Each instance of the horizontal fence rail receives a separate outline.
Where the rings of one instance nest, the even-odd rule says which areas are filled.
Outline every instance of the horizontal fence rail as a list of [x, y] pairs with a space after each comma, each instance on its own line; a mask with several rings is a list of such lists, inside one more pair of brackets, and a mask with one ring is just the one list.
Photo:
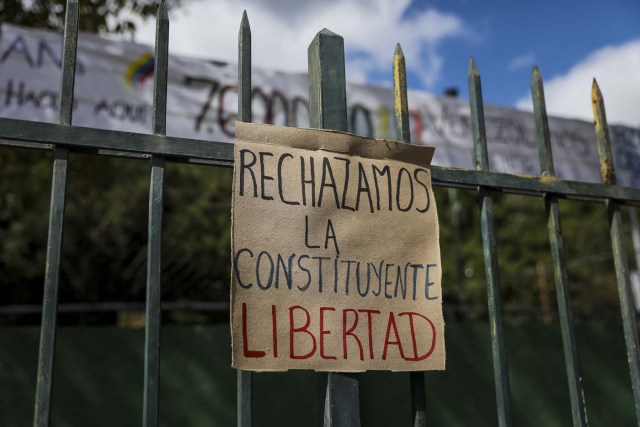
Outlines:
[[[0, 118], [0, 146], [53, 150], [53, 173], [34, 418], [34, 426], [48, 426], [50, 422], [59, 280], [64, 218], [67, 172], [70, 153], [87, 153], [149, 160], [150, 166], [145, 343], [143, 426], [158, 426], [159, 365], [161, 311], [161, 258], [165, 161], [209, 165], [216, 167], [233, 167], [233, 144], [166, 136], [166, 119], [169, 19], [164, 1], [159, 2], [156, 30], [153, 119], [152, 134], [145, 134], [71, 126], [79, 16], [77, 0], [67, 0], [58, 124], [52, 124]], [[602, 183], [588, 183], [556, 179], [540, 72], [534, 67], [531, 84], [541, 177], [489, 172], [489, 160], [479, 71], [473, 59], [469, 68], [469, 88], [473, 141], [477, 170], [471, 170], [432, 166], [433, 185], [454, 188], [469, 188], [478, 192], [487, 292], [498, 422], [500, 426], [511, 426], [511, 397], [508, 366], [502, 324], [503, 309], [493, 208], [493, 193], [501, 192], [541, 197], [545, 203], [551, 255], [554, 273], [573, 426], [587, 426], [587, 407], [581, 381], [580, 366], [573, 328], [573, 319], [558, 200], [564, 198], [606, 203], [636, 415], [640, 421], [640, 367], [637, 328], [624, 249], [620, 208], [622, 204], [640, 206], [640, 189], [617, 186], [602, 96], [595, 81], [592, 94], [596, 140], [601, 163]], [[309, 46], [310, 116], [312, 128], [347, 130], [343, 38], [327, 30], [321, 30]], [[322, 373], [318, 375], [319, 423], [336, 427], [360, 425], [359, 394], [360, 381], [357, 374]], [[242, 17], [238, 40], [238, 120], [251, 122], [251, 31], [246, 13]], [[393, 68], [397, 139], [410, 144], [405, 64], [399, 44], [393, 56]], [[416, 427], [427, 426], [426, 387], [424, 372], [410, 373], [409, 389], [411, 394], [412, 424]], [[252, 373], [237, 371], [237, 422], [240, 427], [252, 425]], [[229, 305], [207, 306], [198, 309], [227, 310]]]
[[[69, 147], [75, 152], [86, 152], [100, 155], [119, 156], [147, 159], [154, 155], [163, 155], [167, 161], [229, 167], [233, 167], [233, 145], [228, 143], [185, 138], [90, 128], [63, 126], [54, 124], [12, 119], [0, 119], [0, 145], [50, 150], [55, 146]], [[433, 185], [448, 187], [475, 189], [480, 186], [507, 193], [543, 197], [547, 194], [553, 194], [562, 198], [581, 200], [603, 201], [607, 199], [614, 199], [625, 205], [640, 206], [640, 188], [556, 179], [549, 176], [531, 176], [436, 166], [431, 166]]]

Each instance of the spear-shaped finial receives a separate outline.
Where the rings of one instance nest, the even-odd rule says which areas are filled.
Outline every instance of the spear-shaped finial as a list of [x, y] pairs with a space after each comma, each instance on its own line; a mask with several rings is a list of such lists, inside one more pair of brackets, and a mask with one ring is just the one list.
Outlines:
[[252, 89], [251, 74], [251, 29], [246, 11], [244, 9], [238, 36], [238, 121], [251, 122], [252, 118], [251, 105], [251, 93]]
[[71, 124], [72, 117], [75, 77], [76, 62], [77, 56], [77, 44], [79, 24], [79, 6], [77, 0], [68, 0], [66, 9], [64, 29], [63, 51], [61, 81], [61, 88], [58, 106], [58, 122], [61, 124]]
[[616, 179], [615, 170], [611, 148], [610, 138], [603, 99], [600, 89], [595, 78], [593, 78], [592, 89], [591, 95], [597, 146], [600, 162], [600, 170], [603, 183], [612, 185], [616, 185]]
[[155, 134], [162, 135], [166, 134], [167, 85], [168, 79], [168, 58], [169, 36], [169, 21], [166, 4], [163, 0], [159, 0], [158, 5], [156, 24], [156, 35], [154, 61], [154, 92], [153, 115], [153, 122], [152, 127]]
[[243, 10], [243, 13], [241, 21], [241, 30], [245, 29], [249, 29], [250, 32], [250, 27], [248, 18], [246, 10]]
[[393, 58], [394, 99], [397, 134], [397, 138], [402, 141], [407, 143], [411, 142], [409, 125], [408, 106], [407, 92], [406, 71], [405, 58], [399, 42], [396, 46]]
[[343, 37], [325, 28], [316, 34], [308, 48], [308, 59], [309, 81], [310, 86], [309, 97], [310, 127], [319, 129], [348, 130], [347, 118], [344, 49], [344, 41]]
[[534, 111], [534, 117], [536, 125], [536, 134], [539, 151], [540, 166], [542, 175], [547, 176], [554, 176], [555, 172], [550, 141], [550, 135], [544, 93], [542, 78], [538, 67], [534, 66], [532, 71], [531, 80], [531, 89]]
[[486, 144], [486, 136], [483, 103], [480, 77], [476, 62], [472, 56], [469, 63], [468, 73], [469, 95], [470, 108], [472, 131], [474, 142], [474, 147], [476, 163], [476, 169], [489, 171], [488, 151]]
[[159, 2], [157, 16], [158, 19], [163, 19], [168, 20], [167, 6], [165, 0], [159, 0]]

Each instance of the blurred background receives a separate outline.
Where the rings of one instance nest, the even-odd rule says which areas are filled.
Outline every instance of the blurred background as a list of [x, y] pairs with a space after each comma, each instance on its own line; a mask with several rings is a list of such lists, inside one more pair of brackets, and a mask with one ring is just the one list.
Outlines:
[[[410, 89], [466, 105], [468, 57], [475, 56], [482, 71], [484, 101], [501, 109], [530, 111], [529, 79], [532, 65], [537, 64], [546, 78], [547, 109], [551, 115], [592, 122], [589, 96], [592, 78], [597, 77], [605, 97], [609, 121], [635, 132], [640, 125], [640, 36], [637, 27], [640, 5], [633, 1], [613, 0], [605, 5], [591, 1], [539, 2], [515, 5], [506, 1], [337, 1], [236, 1], [172, 0], [170, 6], [172, 54], [233, 65], [236, 60], [237, 31], [243, 9], [248, 11], [253, 33], [254, 66], [293, 74], [306, 72], [306, 48], [316, 32], [325, 26], [345, 37], [347, 80], [373, 91], [391, 86], [391, 56], [396, 42], [401, 42], [406, 57]], [[139, 425], [142, 417], [142, 377], [149, 171], [149, 162], [74, 154], [70, 163], [61, 270], [53, 415], [53, 425]], [[162, 287], [161, 419], [163, 425], [233, 425], [235, 415], [235, 373], [230, 367], [229, 313], [231, 169], [168, 163], [165, 176]], [[544, 204], [542, 198], [495, 194], [495, 213], [515, 425], [565, 426], [571, 421]], [[45, 263], [52, 166], [52, 152], [0, 147], [0, 384], [0, 425], [19, 426], [31, 423]], [[495, 404], [477, 191], [435, 188], [441, 232], [443, 304], [447, 326], [447, 372], [427, 374], [428, 417], [431, 425], [496, 425]], [[592, 425], [636, 425], [624, 343], [606, 211], [603, 204], [561, 200], [560, 205], [570, 287], [589, 416]], [[316, 418], [316, 393], [313, 373], [256, 374], [254, 425], [311, 425]], [[156, 4], [142, 0], [81, 0], [80, 29], [115, 43], [153, 44]], [[369, 372], [361, 377], [363, 425], [390, 426], [410, 423], [408, 375]], [[19, 0], [0, 4], [0, 23], [60, 32], [63, 26], [64, 0]], [[638, 270], [637, 222], [635, 210], [624, 208], [625, 242], [631, 270]], [[18, 51], [4, 39], [0, 45], [0, 75], [8, 69], [6, 59]], [[0, 97], [7, 100], [7, 88], [2, 87]]]

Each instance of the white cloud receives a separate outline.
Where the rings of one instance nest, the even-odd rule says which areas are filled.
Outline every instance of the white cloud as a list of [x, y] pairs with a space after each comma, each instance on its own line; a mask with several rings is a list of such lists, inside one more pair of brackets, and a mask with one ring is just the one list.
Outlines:
[[[214, 2], [206, 1], [184, 1], [182, 7], [171, 12], [170, 52], [231, 62], [237, 62], [237, 35], [243, 8], [247, 9], [252, 31], [252, 48], [253, 64], [260, 67], [288, 71], [307, 71], [307, 48], [316, 33], [325, 27], [344, 37], [347, 62], [347, 80], [363, 81], [375, 73], [384, 72], [391, 76], [391, 62], [396, 42], [401, 42], [408, 69], [418, 75], [426, 87], [431, 87], [440, 77], [443, 59], [438, 50], [440, 43], [447, 38], [465, 37], [467, 33], [461, 20], [455, 15], [430, 9], [403, 16], [411, 0], [314, 0], [304, 1], [284, 0], [258, 1], [219, 0]], [[149, 20], [138, 24], [137, 41], [153, 45], [155, 24]]]
[[532, 52], [527, 52], [512, 59], [507, 65], [508, 71], [513, 71], [527, 67], [529, 67], [533, 65], [535, 61], [535, 54]]
[[[604, 47], [593, 52], [562, 75], [551, 77], [545, 84], [545, 96], [547, 104], [547, 110], [550, 115], [578, 118], [591, 121], [593, 117], [590, 97], [592, 81], [596, 77], [604, 98], [608, 122], [612, 124], [623, 124], [635, 127], [640, 127], [640, 39], [631, 41], [621, 45]], [[519, 99], [516, 103], [517, 108], [528, 110], [532, 110], [531, 97], [527, 95]]]

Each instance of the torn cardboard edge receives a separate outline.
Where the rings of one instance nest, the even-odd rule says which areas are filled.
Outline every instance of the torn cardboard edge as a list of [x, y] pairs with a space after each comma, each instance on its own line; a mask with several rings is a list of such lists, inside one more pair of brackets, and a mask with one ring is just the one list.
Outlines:
[[357, 157], [379, 160], [393, 160], [407, 163], [422, 167], [429, 168], [435, 151], [435, 147], [413, 145], [398, 141], [371, 138], [359, 136], [348, 132], [320, 129], [296, 128], [236, 121], [236, 140], [271, 145], [283, 146], [282, 142], [286, 140], [286, 146], [293, 148], [315, 151], [325, 151], [345, 154]]

